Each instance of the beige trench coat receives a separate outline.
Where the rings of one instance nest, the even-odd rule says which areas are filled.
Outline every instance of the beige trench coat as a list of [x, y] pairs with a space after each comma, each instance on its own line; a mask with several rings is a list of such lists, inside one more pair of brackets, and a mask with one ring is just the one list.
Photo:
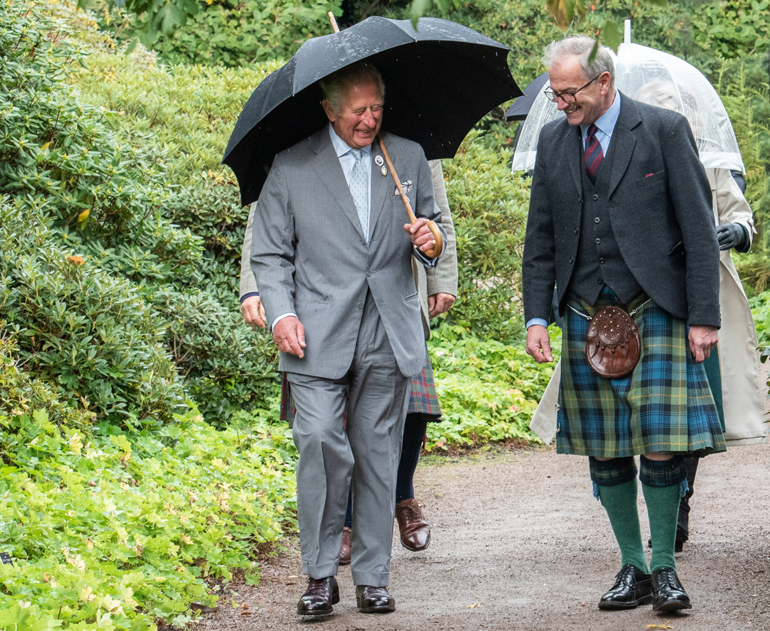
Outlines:
[[[456, 238], [447, 196], [443, 172], [440, 160], [433, 160], [428, 162], [431, 170], [435, 201], [441, 211], [442, 218], [441, 223], [447, 235], [445, 250], [440, 263], [430, 270], [426, 270], [423, 266], [412, 259], [412, 270], [420, 298], [423, 324], [426, 340], [430, 338], [428, 296], [440, 293], [445, 293], [456, 297], [458, 282]], [[250, 293], [258, 293], [258, 288], [250, 264], [253, 215], [256, 202], [251, 205], [241, 255], [240, 298]], [[406, 209], [404, 209], [405, 224], [408, 220]]]
[[[768, 386], [763, 382], [757, 337], [749, 304], [728, 249], [720, 253], [720, 303], [722, 326], [719, 332], [719, 352], [726, 431], [725, 438], [729, 446], [754, 444], [766, 442], [769, 427], [765, 422], [764, 406]], [[716, 225], [733, 222], [744, 225], [752, 240], [755, 233], [751, 208], [727, 169], [706, 169], [712, 192], [712, 205]], [[530, 424], [530, 428], [548, 445], [556, 434], [560, 370], [560, 362], [556, 368]]]

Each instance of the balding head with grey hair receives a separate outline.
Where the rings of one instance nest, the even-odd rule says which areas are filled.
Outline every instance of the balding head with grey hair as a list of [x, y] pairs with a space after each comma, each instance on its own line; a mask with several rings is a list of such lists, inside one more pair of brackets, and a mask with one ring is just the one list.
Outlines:
[[374, 83], [379, 87], [380, 95], [383, 101], [385, 96], [385, 86], [380, 73], [374, 66], [365, 62], [358, 62], [341, 69], [319, 81], [323, 96], [335, 113], [341, 113], [341, 107], [344, 94], [351, 86], [363, 83]]
[[553, 42], [546, 47], [542, 61], [545, 67], [550, 70], [552, 66], [558, 65], [562, 60], [568, 57], [578, 57], [585, 77], [590, 80], [606, 72], [610, 75], [610, 86], [614, 89], [615, 71], [614, 62], [608, 48], [599, 44], [597, 52], [593, 62], [589, 63], [590, 55], [596, 44], [595, 39], [582, 35], [574, 35], [558, 41]]

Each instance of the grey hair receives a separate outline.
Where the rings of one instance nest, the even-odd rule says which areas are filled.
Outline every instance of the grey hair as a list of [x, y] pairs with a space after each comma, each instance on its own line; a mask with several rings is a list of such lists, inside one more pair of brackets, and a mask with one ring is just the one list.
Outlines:
[[670, 110], [683, 114], [682, 101], [677, 87], [671, 81], [663, 81], [659, 79], [654, 79], [641, 86], [633, 98], [640, 102]]
[[342, 97], [350, 86], [362, 83], [374, 83], [379, 87], [380, 95], [384, 101], [385, 87], [381, 74], [374, 66], [366, 62], [357, 62], [339, 70], [319, 81], [324, 98], [336, 114], [341, 114]]
[[611, 79], [610, 85], [614, 88], [615, 76], [615, 69], [614, 62], [608, 48], [600, 44], [593, 62], [589, 64], [589, 57], [596, 43], [593, 38], [582, 35], [573, 35], [556, 42], [552, 42], [546, 47], [542, 61], [545, 67], [549, 69], [554, 65], [559, 63], [564, 57], [573, 56], [578, 56], [583, 73], [587, 79], [592, 79], [605, 72], [609, 72]]

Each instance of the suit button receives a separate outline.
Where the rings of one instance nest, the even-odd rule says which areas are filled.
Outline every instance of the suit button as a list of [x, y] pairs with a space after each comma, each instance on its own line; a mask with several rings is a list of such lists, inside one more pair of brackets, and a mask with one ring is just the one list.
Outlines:
[[598, 284], [600, 285], [604, 284], [604, 281], [602, 279], [598, 279]]
[[359, 302], [357, 305], [357, 306], [359, 309], [363, 309], [364, 304], [362, 303], [364, 302]]
[[605, 261], [602, 257], [601, 259], [600, 257], [599, 262], [601, 265], [605, 264]]
[[595, 244], [598, 245], [602, 244], [601, 243], [601, 239], [600, 238], [596, 238], [595, 240]]
[[577, 234], [579, 233], [579, 229], [577, 228], [574, 229], [574, 234], [578, 235]]
[[600, 218], [595, 216], [594, 221], [596, 224], [600, 223]]
[[371, 277], [372, 275], [372, 273], [368, 268], [366, 272], [367, 277]]
[[599, 197], [598, 194], [594, 194], [593, 197], [593, 199], [594, 201], [598, 201]]
[[571, 265], [574, 261], [573, 257], [569, 257], [569, 262]]

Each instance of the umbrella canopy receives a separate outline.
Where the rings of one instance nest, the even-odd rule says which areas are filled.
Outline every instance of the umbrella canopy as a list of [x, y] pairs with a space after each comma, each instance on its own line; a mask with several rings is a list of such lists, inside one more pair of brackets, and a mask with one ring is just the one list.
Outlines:
[[319, 103], [322, 97], [317, 81], [357, 61], [365, 60], [375, 66], [382, 75], [386, 90], [382, 129], [420, 143], [428, 159], [451, 158], [468, 132], [476, 122], [497, 105], [521, 94], [507, 66], [508, 47], [448, 20], [421, 18], [416, 32], [410, 21], [371, 17], [341, 32], [308, 40], [284, 66], [267, 77], [254, 91], [240, 115], [222, 161], [233, 169], [239, 182], [242, 203], [247, 204], [257, 199], [276, 154], [319, 130], [328, 120]]
[[534, 80], [524, 89], [523, 96], [517, 98], [509, 109], [505, 112], [505, 119], [509, 121], [526, 119], [535, 100], [544, 87], [548, 79], [548, 71], [540, 75]]
[[[675, 56], [647, 47], [631, 43], [625, 43], [620, 46], [615, 62], [616, 72], [615, 85], [624, 95], [651, 104], [678, 111], [687, 117], [695, 137], [701, 161], [706, 168], [724, 168], [743, 171], [744, 167], [736, 137], [725, 108], [715, 90], [703, 74], [691, 65]], [[537, 144], [541, 128], [547, 123], [565, 115], [558, 111], [556, 103], [549, 101], [541, 90], [532, 107], [523, 127], [511, 170], [529, 171], [534, 169]]]

